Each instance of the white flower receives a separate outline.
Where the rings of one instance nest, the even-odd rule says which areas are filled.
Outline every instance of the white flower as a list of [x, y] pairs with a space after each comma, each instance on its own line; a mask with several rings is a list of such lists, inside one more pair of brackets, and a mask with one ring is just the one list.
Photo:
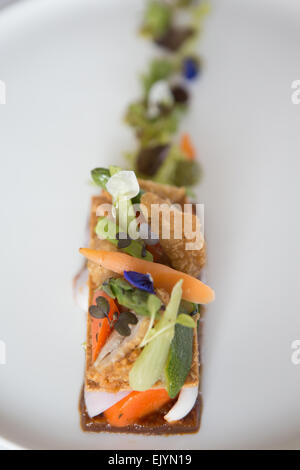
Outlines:
[[122, 198], [128, 200], [136, 196], [139, 192], [140, 188], [135, 173], [132, 171], [128, 171], [122, 170], [112, 176], [107, 182], [106, 187], [107, 191], [112, 195], [114, 202]]
[[155, 82], [151, 88], [149, 92], [148, 99], [148, 113], [149, 117], [155, 117], [160, 113], [159, 105], [172, 106], [174, 102], [174, 99], [169, 85], [167, 81], [163, 80], [158, 80], [160, 81]]

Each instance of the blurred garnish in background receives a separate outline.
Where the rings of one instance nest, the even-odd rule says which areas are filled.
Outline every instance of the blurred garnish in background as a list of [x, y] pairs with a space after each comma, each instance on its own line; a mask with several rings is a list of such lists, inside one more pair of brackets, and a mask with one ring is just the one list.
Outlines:
[[209, 10], [209, 2], [198, 0], [148, 0], [142, 24], [140, 29], [141, 35], [151, 40], [160, 52], [150, 63], [147, 71], [141, 76], [142, 94], [138, 100], [130, 104], [125, 115], [125, 121], [133, 130], [137, 139], [137, 150], [126, 155], [132, 169], [141, 177], [161, 183], [179, 186], [184, 186], [188, 189], [200, 181], [201, 169], [199, 164], [196, 160], [196, 154], [190, 135], [185, 132], [180, 138], [176, 137], [182, 117], [186, 113], [191, 99], [189, 85], [193, 81], [201, 74], [202, 69], [201, 60], [197, 53], [197, 41], [202, 30], [203, 21]]

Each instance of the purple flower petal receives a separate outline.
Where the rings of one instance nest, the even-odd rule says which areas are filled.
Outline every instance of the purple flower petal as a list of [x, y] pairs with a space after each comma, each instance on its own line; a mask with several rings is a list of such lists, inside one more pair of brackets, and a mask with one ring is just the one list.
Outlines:
[[184, 77], [188, 80], [192, 80], [196, 78], [198, 76], [199, 72], [199, 63], [193, 58], [186, 58], [183, 62], [183, 73]]
[[135, 287], [152, 294], [155, 294], [154, 285], [153, 287], [153, 282], [149, 274], [142, 274], [138, 272], [132, 271], [124, 271], [124, 277], [129, 283]]

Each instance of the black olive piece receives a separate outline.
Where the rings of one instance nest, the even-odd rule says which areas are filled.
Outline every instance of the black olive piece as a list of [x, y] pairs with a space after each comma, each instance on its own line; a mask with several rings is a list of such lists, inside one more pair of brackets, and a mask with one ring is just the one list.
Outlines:
[[145, 258], [147, 256], [147, 252], [145, 244], [144, 243], [142, 247], [141, 254], [142, 258]]
[[118, 245], [116, 246], [120, 249], [123, 249], [128, 247], [129, 245], [130, 247], [131, 241], [130, 239], [122, 239], [118, 241]]
[[[119, 249], [126, 248], [131, 245], [131, 240], [129, 236], [123, 232], [121, 232], [116, 234], [116, 239], [118, 240], [118, 244], [117, 245]], [[120, 238], [120, 234], [123, 233], [121, 234], [126, 236], [124, 238]]]
[[189, 99], [189, 95], [186, 89], [183, 87], [179, 85], [176, 85], [171, 88], [172, 95], [176, 103], [183, 104], [187, 103]]
[[138, 154], [136, 164], [138, 172], [148, 176], [154, 176], [155, 174], [166, 159], [169, 149], [169, 144], [165, 145], [159, 145], [152, 147], [142, 148]]
[[195, 31], [191, 28], [180, 28], [170, 27], [163, 35], [155, 40], [156, 44], [169, 50], [174, 52], [178, 50], [182, 46], [185, 41], [194, 35]]

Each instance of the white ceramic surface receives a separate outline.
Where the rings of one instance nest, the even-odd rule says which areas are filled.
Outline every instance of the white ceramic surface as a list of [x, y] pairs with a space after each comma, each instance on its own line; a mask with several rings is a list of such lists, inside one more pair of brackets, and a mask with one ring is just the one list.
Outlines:
[[7, 365], [0, 365], [0, 433], [3, 445], [30, 448], [121, 449], [279, 448], [300, 447], [300, 367], [291, 363], [291, 342], [300, 338], [300, 228], [299, 213], [300, 135], [300, 105], [291, 104], [291, 82], [299, 78], [300, 9], [298, 0], [215, 0], [199, 49], [205, 59], [204, 75], [193, 88], [194, 100], [191, 111], [181, 127], [191, 131], [205, 171], [204, 180], [198, 191], [199, 201], [205, 203], [205, 228], [208, 241], [208, 281], [216, 290], [216, 301], [207, 311], [205, 331], [203, 388], [204, 406], [201, 431], [195, 436], [155, 437], [83, 434], [79, 427], [77, 404], [83, 374], [85, 319], [72, 300], [71, 279], [81, 261], [77, 251], [83, 240], [91, 190], [88, 182], [90, 169], [96, 166], [122, 162], [122, 153], [135, 145], [131, 133], [120, 120], [128, 101], [138, 95], [137, 73], [143, 70], [155, 50], [135, 34], [143, 2], [137, 0], [23, 0], [0, 13], [0, 79], [7, 83], [6, 105], [0, 105], [0, 160], [1, 254], [0, 339], [6, 343]]

